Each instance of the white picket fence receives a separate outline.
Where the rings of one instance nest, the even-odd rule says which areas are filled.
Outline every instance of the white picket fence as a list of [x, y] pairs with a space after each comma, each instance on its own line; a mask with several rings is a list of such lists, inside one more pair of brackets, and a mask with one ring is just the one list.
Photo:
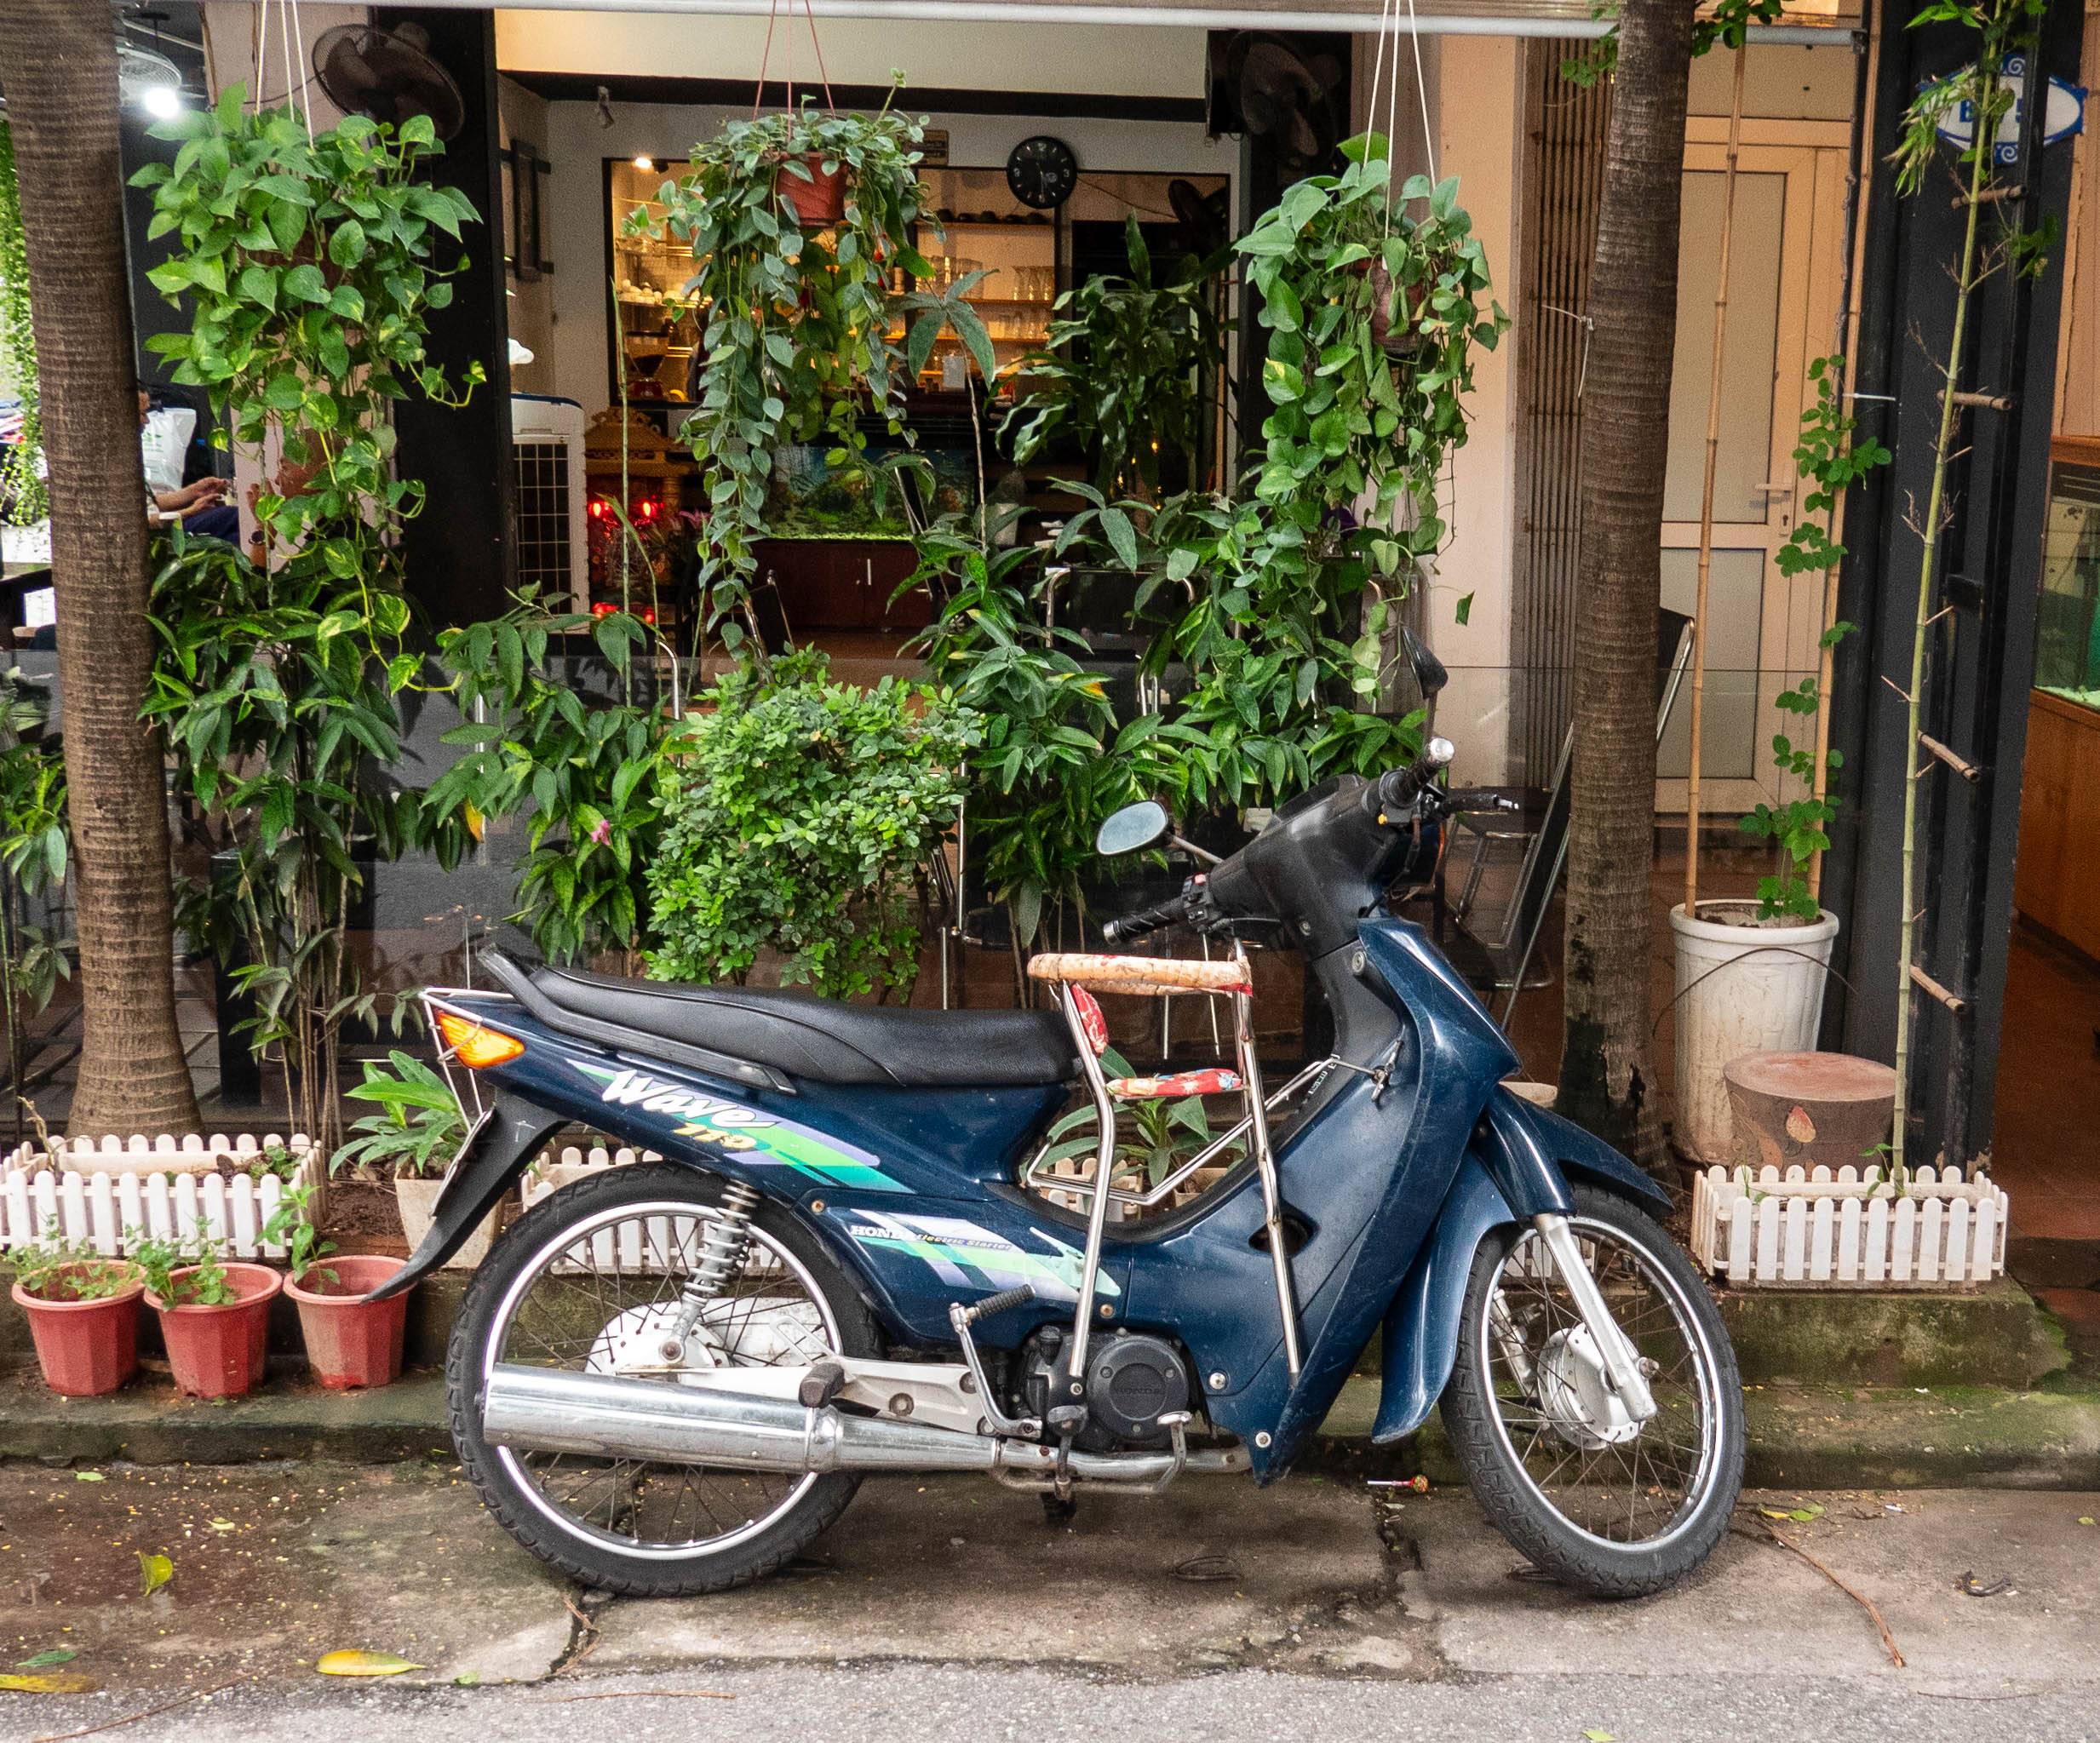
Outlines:
[[[215, 1136], [55, 1142], [60, 1167], [54, 1170], [42, 1149], [26, 1144], [0, 1163], [0, 1250], [44, 1240], [55, 1222], [61, 1240], [86, 1240], [106, 1256], [127, 1254], [138, 1239], [189, 1239], [208, 1235], [230, 1256], [282, 1258], [284, 1246], [262, 1238], [262, 1232], [282, 1203], [288, 1182], [271, 1173], [256, 1177], [245, 1171], [267, 1149], [282, 1148], [299, 1158], [290, 1184], [311, 1184], [318, 1161], [307, 1136]], [[242, 1168], [229, 1178], [215, 1171], [220, 1158], [229, 1158]], [[86, 1172], [91, 1158], [103, 1171]]]
[[1855, 1167], [1776, 1169], [1711, 1167], [1694, 1177], [1690, 1245], [1695, 1261], [1733, 1287], [1947, 1290], [1977, 1287], [2003, 1272], [2010, 1205], [2005, 1193], [1981, 1173], [1965, 1180], [1960, 1168], [1923, 1167], [1910, 1172], [1908, 1193], [1899, 1198], [1885, 1178], [1865, 1179]]
[[550, 1146], [531, 1164], [519, 1185], [522, 1205], [526, 1210], [556, 1190], [611, 1167], [663, 1160], [661, 1154], [651, 1150], [637, 1151], [625, 1145], [616, 1149], [597, 1144], [588, 1148], [568, 1144], [557, 1151]]

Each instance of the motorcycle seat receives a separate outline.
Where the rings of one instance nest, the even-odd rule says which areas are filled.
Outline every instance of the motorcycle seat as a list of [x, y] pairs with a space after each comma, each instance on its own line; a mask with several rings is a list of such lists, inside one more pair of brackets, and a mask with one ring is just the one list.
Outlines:
[[1045, 1086], [1070, 1082], [1081, 1071], [1067, 1023], [1055, 1012], [995, 1010], [939, 1011], [847, 1003], [794, 990], [682, 984], [617, 978], [565, 968], [540, 967], [529, 975], [531, 989], [560, 1014], [751, 1063], [808, 1081], [847, 1085], [957, 1087]]

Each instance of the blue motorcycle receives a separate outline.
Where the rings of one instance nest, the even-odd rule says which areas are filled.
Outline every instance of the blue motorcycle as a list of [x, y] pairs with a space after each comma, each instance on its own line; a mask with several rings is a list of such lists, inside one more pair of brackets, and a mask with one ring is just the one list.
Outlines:
[[[456, 1251], [559, 1127], [583, 1124], [645, 1154], [545, 1195], [502, 1234], [470, 1282], [449, 1351], [449, 1408], [465, 1473], [519, 1542], [588, 1585], [640, 1596], [714, 1592], [778, 1568], [837, 1519], [866, 1472], [978, 1471], [1067, 1511], [1080, 1490], [1154, 1493], [1191, 1473], [1285, 1474], [1379, 1335], [1379, 1443], [1416, 1431], [1433, 1406], [1491, 1522], [1544, 1572], [1600, 1596], [1652, 1593], [1695, 1569], [1728, 1527], [1743, 1462], [1741, 1385], [1726, 1332], [1695, 1268], [1656, 1222], [1668, 1198], [1621, 1155], [1504, 1085], [1519, 1064], [1506, 1038], [1420, 927], [1386, 913], [1386, 894], [1427, 851], [1452, 802], [1436, 778], [1451, 748], [1436, 739], [1415, 766], [1309, 793], [1169, 902], [1105, 928], [1111, 943], [1184, 926], [1205, 941], [1201, 955], [1038, 955], [1030, 969], [1054, 1009], [933, 1012], [843, 1004], [787, 991], [651, 983], [485, 958], [496, 989], [431, 989], [431, 1025], [472, 1123], [421, 1250], [383, 1293], [403, 1290]], [[1109, 1079], [1099, 993], [1198, 995], [1231, 1019], [1231, 1068], [1167, 1078]], [[1333, 1017], [1333, 1049], [1271, 1092], [1254, 1054], [1248, 943], [1300, 949]], [[1116, 1112], [1150, 1096], [1239, 1098], [1239, 1121], [1160, 1181], [1117, 1173]], [[1090, 1174], [1045, 1170], [1046, 1134], [1082, 1085], [1100, 1132]], [[1172, 833], [1165, 811], [1148, 803], [1117, 813], [1100, 832], [1104, 853], [1136, 852]]]

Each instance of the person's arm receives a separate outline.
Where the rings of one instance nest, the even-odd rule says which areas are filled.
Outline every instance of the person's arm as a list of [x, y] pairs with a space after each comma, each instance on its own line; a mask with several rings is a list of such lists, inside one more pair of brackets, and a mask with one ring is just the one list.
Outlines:
[[152, 492], [154, 506], [164, 513], [182, 515], [200, 507], [212, 506], [224, 498], [227, 489], [227, 481], [215, 476], [207, 476], [175, 490]]

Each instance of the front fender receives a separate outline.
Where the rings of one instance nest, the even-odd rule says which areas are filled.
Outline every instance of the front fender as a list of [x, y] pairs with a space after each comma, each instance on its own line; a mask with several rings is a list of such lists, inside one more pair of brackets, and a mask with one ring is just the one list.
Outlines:
[[1666, 1191], [1632, 1162], [1579, 1126], [1498, 1084], [1489, 1098], [1483, 1116], [1482, 1158], [1494, 1180], [1517, 1213], [1526, 1219], [1543, 1213], [1567, 1213], [1572, 1207], [1566, 1193], [1567, 1178], [1576, 1178], [1629, 1197], [1652, 1213], [1667, 1216], [1674, 1207]]
[[1468, 1150], [1439, 1212], [1437, 1221], [1388, 1310], [1383, 1326], [1380, 1403], [1372, 1436], [1375, 1443], [1386, 1444], [1413, 1432], [1425, 1419], [1453, 1372], [1467, 1281], [1477, 1247], [1492, 1230], [1518, 1220], [1474, 1150]]

